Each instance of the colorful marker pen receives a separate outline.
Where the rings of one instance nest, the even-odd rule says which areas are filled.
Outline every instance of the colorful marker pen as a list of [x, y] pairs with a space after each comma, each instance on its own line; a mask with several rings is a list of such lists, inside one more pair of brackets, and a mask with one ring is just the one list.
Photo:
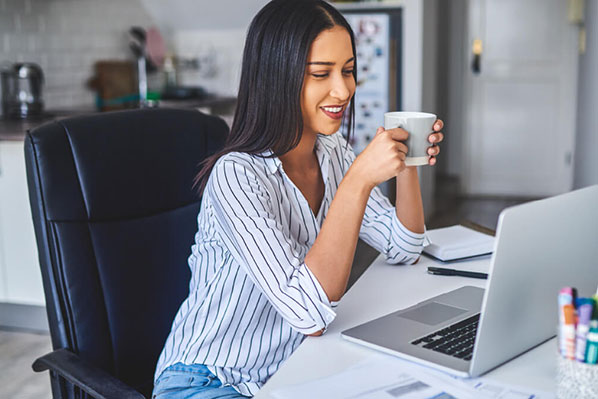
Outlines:
[[596, 364], [598, 361], [598, 320], [592, 320], [590, 323], [590, 328], [589, 332], [587, 336], [586, 353], [586, 363], [591, 364]]
[[559, 316], [559, 349], [562, 356], [566, 356], [565, 330], [565, 325], [564, 306], [573, 304], [573, 291], [571, 287], [563, 287], [559, 292], [558, 298]]
[[563, 308], [564, 312], [564, 316], [563, 335], [565, 346], [565, 357], [568, 359], [575, 359], [575, 336], [576, 332], [575, 325], [575, 310], [573, 304], [566, 304]]
[[578, 293], [577, 288], [573, 287], [571, 288], [572, 292], [572, 302], [574, 313], [574, 324], [576, 327], [577, 323], [577, 311], [576, 313], [577, 307]]
[[589, 331], [589, 326], [593, 310], [593, 300], [589, 298], [580, 298], [577, 311], [578, 315], [578, 320], [576, 332], [576, 339], [575, 356], [577, 361], [581, 362], [585, 362], [586, 352], [586, 345], [587, 335]]

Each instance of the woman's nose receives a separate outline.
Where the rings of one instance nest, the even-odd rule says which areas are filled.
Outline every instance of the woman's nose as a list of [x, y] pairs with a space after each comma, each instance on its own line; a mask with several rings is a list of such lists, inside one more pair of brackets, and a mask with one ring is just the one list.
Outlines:
[[343, 102], [348, 100], [351, 94], [350, 89], [348, 86], [346, 80], [341, 77], [337, 77], [333, 82], [333, 86], [331, 90], [330, 95], [334, 98], [338, 99]]

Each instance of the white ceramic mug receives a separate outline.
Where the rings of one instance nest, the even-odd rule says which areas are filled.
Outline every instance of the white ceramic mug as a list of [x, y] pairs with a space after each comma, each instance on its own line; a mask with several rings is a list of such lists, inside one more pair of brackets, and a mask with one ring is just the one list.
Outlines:
[[416, 112], [388, 112], [384, 114], [384, 127], [386, 131], [393, 128], [402, 128], [408, 132], [409, 136], [405, 143], [408, 148], [405, 161], [405, 165], [412, 166], [428, 165], [429, 157], [427, 150], [432, 145], [428, 140], [429, 135], [433, 132], [433, 125], [437, 119], [436, 115], [430, 113]]

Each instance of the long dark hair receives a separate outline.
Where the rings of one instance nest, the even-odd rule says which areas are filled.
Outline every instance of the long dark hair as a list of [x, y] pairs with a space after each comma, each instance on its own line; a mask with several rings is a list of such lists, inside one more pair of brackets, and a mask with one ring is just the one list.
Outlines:
[[[248, 31], [244, 49], [237, 105], [231, 130], [223, 149], [203, 162], [194, 182], [201, 196], [213, 166], [221, 156], [235, 151], [258, 155], [270, 149], [274, 158], [280, 156], [299, 145], [303, 128], [303, 123], [300, 100], [308, 54], [311, 44], [321, 32], [339, 26], [345, 28], [350, 35], [353, 53], [355, 56], [355, 43], [353, 31], [347, 21], [333, 6], [322, 0], [273, 0], [261, 9], [252, 21]], [[345, 125], [348, 139], [352, 136], [354, 123], [354, 99], [351, 98]], [[353, 69], [354, 78], [357, 82], [356, 65]]]

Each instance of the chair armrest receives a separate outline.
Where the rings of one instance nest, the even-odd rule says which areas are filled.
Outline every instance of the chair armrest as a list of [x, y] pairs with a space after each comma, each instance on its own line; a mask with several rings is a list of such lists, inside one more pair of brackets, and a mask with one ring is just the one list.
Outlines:
[[50, 370], [56, 373], [95, 398], [100, 399], [109, 399], [113, 398], [126, 399], [146, 399], [142, 394], [104, 371], [84, 361], [77, 355], [65, 349], [58, 349], [35, 360], [32, 366], [33, 370], [37, 372]]

